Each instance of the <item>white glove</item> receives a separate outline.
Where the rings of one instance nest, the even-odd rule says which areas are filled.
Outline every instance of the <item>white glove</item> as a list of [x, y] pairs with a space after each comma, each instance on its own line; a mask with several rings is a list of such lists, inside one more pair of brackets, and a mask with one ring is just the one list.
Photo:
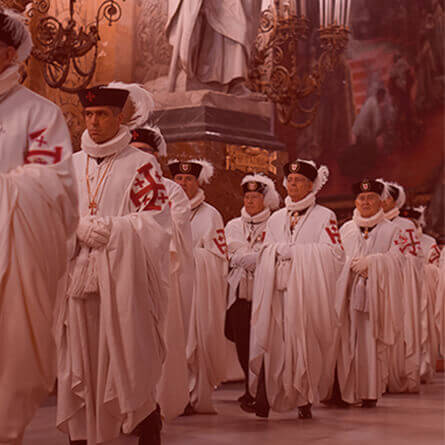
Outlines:
[[243, 268], [247, 270], [252, 271], [256, 268], [256, 265], [258, 257], [258, 253], [254, 252], [255, 253], [248, 253], [242, 256], [239, 261], [239, 265]]
[[284, 259], [291, 259], [293, 255], [292, 247], [293, 246], [286, 243], [279, 243], [277, 247], [277, 254], [283, 258]]
[[105, 246], [108, 242], [111, 234], [111, 220], [106, 221], [104, 218], [89, 216], [81, 218], [77, 230], [77, 237], [81, 243], [93, 249], [98, 249]]
[[354, 272], [363, 277], [366, 278], [368, 277], [368, 271], [369, 261], [367, 257], [355, 257], [351, 262], [351, 268]]

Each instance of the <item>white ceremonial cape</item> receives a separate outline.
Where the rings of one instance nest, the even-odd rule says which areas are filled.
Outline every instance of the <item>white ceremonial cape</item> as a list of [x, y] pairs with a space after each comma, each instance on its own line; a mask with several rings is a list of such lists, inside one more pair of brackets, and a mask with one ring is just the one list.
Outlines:
[[[258, 378], [263, 362], [265, 366], [267, 397], [272, 410], [288, 411], [308, 403], [315, 403], [327, 397], [333, 382], [335, 365], [335, 350], [333, 341], [336, 325], [334, 308], [335, 285], [344, 261], [344, 254], [337, 228], [336, 216], [332, 211], [319, 205], [312, 205], [299, 220], [292, 235], [290, 228], [290, 219], [287, 208], [275, 212], [267, 222], [265, 245], [261, 252], [255, 275], [251, 328], [250, 361], [250, 385], [252, 394], [256, 393]], [[291, 248], [291, 260], [283, 260], [277, 253], [282, 242]]]
[[167, 350], [167, 354], [158, 388], [158, 395], [157, 400], [161, 407], [162, 415], [168, 420], [173, 419], [181, 414], [189, 401], [188, 376], [188, 371], [186, 353], [186, 329], [184, 319], [189, 319], [193, 290], [194, 266], [193, 245], [190, 220], [191, 216], [190, 201], [181, 186], [169, 179], [163, 178], [169, 199], [172, 221], [172, 237], [170, 245], [170, 276], [169, 303], [165, 326], [165, 338]]
[[[390, 349], [390, 361], [389, 365], [390, 379], [388, 386], [389, 392], [418, 392], [420, 388], [421, 351], [427, 348], [428, 335], [425, 328], [422, 334], [422, 319], [427, 318], [427, 306], [423, 295], [424, 269], [424, 260], [420, 242], [416, 228], [413, 222], [406, 218], [398, 216], [390, 221], [399, 227], [402, 237], [400, 248], [404, 255], [403, 270], [403, 288], [404, 338], [400, 337], [398, 342]], [[404, 373], [407, 379], [405, 384], [397, 384], [397, 375], [403, 368], [402, 362], [404, 361]], [[423, 324], [426, 329], [426, 320]]]
[[445, 358], [445, 248], [442, 248], [440, 259], [439, 268], [439, 277], [438, 281], [439, 281], [436, 300], [435, 313], [436, 327], [438, 336], [439, 348], [440, 355]]
[[229, 221], [225, 229], [230, 265], [230, 271], [228, 277], [228, 302], [227, 309], [235, 302], [238, 294], [239, 298], [251, 301], [252, 297], [254, 278], [255, 273], [246, 270], [236, 262], [236, 258], [249, 253], [259, 253], [266, 236], [266, 228], [267, 222], [270, 216], [270, 209], [266, 208], [263, 212], [253, 217], [246, 218], [242, 216]]
[[436, 372], [437, 361], [439, 352], [439, 341], [437, 329], [435, 312], [436, 308], [437, 291], [439, 283], [438, 269], [440, 256], [440, 250], [435, 239], [431, 236], [424, 233], [420, 230], [418, 231], [425, 262], [423, 286], [421, 305], [421, 358], [420, 373], [421, 381], [425, 383], [431, 382]]
[[[195, 410], [201, 413], [209, 413], [214, 412], [212, 400], [213, 389], [222, 382], [226, 374], [228, 349], [229, 343], [224, 334], [224, 328], [226, 304], [227, 274], [227, 248], [222, 217], [214, 207], [205, 202], [201, 202], [197, 207], [192, 206], [192, 218], [191, 223], [194, 249], [195, 269], [195, 278], [187, 347], [187, 354], [190, 376], [190, 391], [191, 403]], [[205, 194], [200, 190], [203, 200]]]
[[[340, 337], [337, 370], [342, 399], [349, 403], [354, 403], [367, 399], [377, 400], [385, 391], [388, 378], [388, 347], [394, 345], [398, 337], [403, 337], [403, 307], [401, 299], [402, 284], [401, 267], [402, 255], [399, 248], [400, 232], [397, 226], [384, 219], [370, 231], [366, 240], [355, 221], [345, 222], [340, 231], [347, 258], [343, 271], [338, 281], [335, 307], [340, 325]], [[357, 257], [369, 257], [368, 276], [366, 280], [351, 271], [351, 260]]]
[[420, 238], [421, 246], [423, 253], [425, 261], [429, 264], [433, 264], [439, 267], [439, 263], [441, 252], [435, 239], [431, 236], [421, 232], [419, 238]]
[[225, 85], [237, 78], [247, 79], [248, 59], [252, 46], [257, 34], [261, 4], [261, 0], [168, 0], [168, 20], [166, 30], [169, 41], [178, 57], [182, 67], [190, 78], [196, 78], [203, 83], [214, 82]]
[[57, 106], [27, 89], [14, 83], [6, 95], [0, 96], [0, 217], [2, 230], [0, 238], [0, 443], [19, 445], [25, 428], [42, 402], [54, 387], [56, 374], [55, 345], [51, 329], [58, 282], [65, 272], [67, 264], [67, 241], [75, 231], [78, 221], [76, 189], [73, 176], [70, 135], [62, 114]]
[[55, 331], [58, 350], [58, 394], [57, 427], [70, 434], [72, 440], [88, 440], [88, 445], [119, 439], [121, 433], [128, 434], [156, 408], [155, 389], [160, 377], [162, 364], [165, 358], [165, 348], [162, 336], [167, 309], [169, 270], [170, 216], [165, 188], [161, 180], [161, 170], [154, 157], [128, 145], [131, 138], [128, 128], [122, 127], [117, 138], [115, 156], [108, 156], [99, 164], [82, 151], [73, 156], [79, 194], [79, 207], [81, 216], [89, 215], [89, 202], [86, 183], [86, 165], [89, 165], [89, 176], [93, 191], [103, 177], [97, 198], [97, 217], [104, 217], [112, 232], [108, 243], [104, 248], [92, 249], [78, 243], [72, 255], [65, 291], [60, 293]]

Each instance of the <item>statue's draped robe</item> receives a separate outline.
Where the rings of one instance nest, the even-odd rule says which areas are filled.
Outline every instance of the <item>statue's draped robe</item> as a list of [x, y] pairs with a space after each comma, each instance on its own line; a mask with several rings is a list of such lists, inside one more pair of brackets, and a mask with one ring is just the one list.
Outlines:
[[189, 78], [196, 79], [202, 83], [209, 83], [213, 82], [223, 85], [227, 85], [233, 80], [239, 78], [247, 79], [247, 67], [251, 46], [255, 39], [257, 32], [261, 4], [261, 0], [168, 0], [168, 11], [167, 34], [170, 43], [175, 49], [181, 65]]
[[[250, 363], [250, 386], [252, 394], [256, 394], [261, 369], [264, 363], [267, 398], [271, 408], [279, 412], [288, 411], [310, 403], [315, 403], [327, 397], [333, 384], [335, 365], [335, 345], [333, 341], [336, 325], [334, 308], [335, 286], [344, 261], [344, 254], [337, 228], [336, 216], [332, 211], [319, 205], [312, 205], [300, 219], [292, 233], [290, 227], [290, 216], [286, 208], [277, 211], [269, 218], [266, 229], [266, 237], [257, 266], [253, 291], [253, 302], [251, 326]], [[291, 259], [284, 259], [277, 252], [281, 243], [287, 244], [291, 250]]]
[[23, 431], [44, 399], [54, 387], [56, 372], [55, 344], [52, 333], [52, 317], [59, 279], [63, 276], [67, 265], [67, 240], [75, 231], [78, 220], [76, 188], [73, 177], [70, 136], [61, 111], [52, 103], [21, 86], [17, 86], [5, 97], [0, 97], [0, 214], [1, 222], [0, 251], [0, 444], [20, 444]]
[[[128, 139], [112, 161], [110, 155], [98, 163], [90, 157], [89, 174], [92, 191], [104, 177], [97, 198], [97, 217], [102, 217], [112, 230], [107, 245], [98, 249], [89, 248], [78, 240], [71, 254], [69, 271], [66, 278], [66, 285], [59, 295], [55, 330], [58, 350], [58, 395], [57, 426], [70, 434], [72, 440], [88, 440], [89, 445], [120, 439], [121, 433], [128, 434], [156, 408], [156, 390], [165, 356], [163, 335], [168, 301], [170, 228], [171, 221], [167, 195], [161, 180], [161, 170], [154, 157], [128, 145], [131, 137], [128, 132]], [[79, 212], [81, 216], [89, 215], [89, 202], [86, 177], [87, 154], [83, 150], [73, 156], [79, 195]]]

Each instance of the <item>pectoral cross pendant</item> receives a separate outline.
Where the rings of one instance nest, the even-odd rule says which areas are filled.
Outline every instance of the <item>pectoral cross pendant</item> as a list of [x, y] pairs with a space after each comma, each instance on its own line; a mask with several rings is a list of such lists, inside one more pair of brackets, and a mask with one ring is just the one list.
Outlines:
[[97, 204], [93, 199], [89, 204], [90, 215], [96, 215], [97, 211]]
[[368, 239], [369, 235], [369, 230], [366, 226], [364, 233], [364, 238], [367, 239]]

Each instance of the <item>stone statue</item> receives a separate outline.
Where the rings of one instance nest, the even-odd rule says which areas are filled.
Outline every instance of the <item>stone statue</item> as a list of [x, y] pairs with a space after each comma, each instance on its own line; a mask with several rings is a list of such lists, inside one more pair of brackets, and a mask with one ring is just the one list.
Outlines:
[[168, 0], [168, 11], [167, 34], [170, 43], [173, 47], [173, 52], [169, 74], [169, 91], [177, 90], [176, 82], [179, 70], [184, 70], [186, 77], [186, 90], [209, 89], [232, 94], [245, 95], [248, 91], [243, 82], [247, 79], [248, 62], [252, 45], [256, 37], [261, 9], [261, 0]]

